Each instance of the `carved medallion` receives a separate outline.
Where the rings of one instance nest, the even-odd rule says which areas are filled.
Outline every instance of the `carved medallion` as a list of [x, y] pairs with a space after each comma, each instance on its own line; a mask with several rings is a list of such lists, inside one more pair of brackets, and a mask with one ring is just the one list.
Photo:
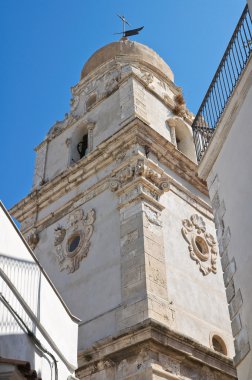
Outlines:
[[217, 247], [216, 242], [213, 236], [206, 232], [205, 222], [204, 222], [203, 218], [194, 213], [190, 219], [186, 219], [182, 221], [183, 226], [182, 231], [183, 236], [189, 244], [188, 249], [189, 247], [190, 257], [198, 264], [201, 271], [203, 275], [207, 275], [211, 272], [216, 273], [217, 269], [216, 267], [217, 251]]
[[83, 210], [79, 209], [70, 214], [66, 228], [60, 226], [55, 229], [55, 237], [54, 244], [56, 248], [56, 253], [61, 272], [66, 269], [68, 273], [72, 273], [78, 269], [81, 261], [87, 256], [89, 250], [90, 244], [90, 239], [92, 235], [93, 231], [93, 226], [95, 219], [95, 210], [93, 209], [88, 212], [85, 217]]

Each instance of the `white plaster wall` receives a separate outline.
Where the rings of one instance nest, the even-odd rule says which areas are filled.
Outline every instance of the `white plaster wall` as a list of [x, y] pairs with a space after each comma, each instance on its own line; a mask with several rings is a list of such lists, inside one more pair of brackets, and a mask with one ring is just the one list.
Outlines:
[[[252, 288], [252, 255], [251, 251], [252, 243], [251, 223], [252, 219], [252, 207], [251, 203], [252, 195], [252, 178], [251, 174], [252, 152], [251, 146], [252, 140], [252, 88], [251, 86], [228, 135], [213, 167], [209, 177], [212, 179], [217, 175], [219, 184], [218, 189], [220, 200], [224, 199], [226, 211], [223, 217], [225, 228], [229, 227], [231, 232], [231, 238], [228, 247], [228, 255], [230, 259], [235, 258], [236, 266], [236, 271], [234, 275], [235, 290], [241, 289], [242, 301], [241, 314], [242, 324], [247, 330], [249, 335], [250, 347], [252, 347], [252, 304], [251, 300]], [[251, 351], [237, 367], [239, 380], [246, 380], [252, 377], [252, 354]], [[209, 178], [208, 180], [209, 187], [211, 184]]]
[[[60, 272], [54, 245], [54, 230], [59, 224], [63, 226], [67, 223], [67, 215], [41, 232], [39, 245], [36, 249], [36, 254], [39, 260], [46, 270], [49, 275], [54, 279], [54, 283], [72, 312], [80, 318], [84, 323], [118, 306], [121, 301], [121, 284], [120, 261], [120, 229], [119, 213], [116, 207], [117, 203], [117, 198], [109, 189], [94, 198], [80, 207], [86, 212], [93, 208], [96, 210], [96, 219], [94, 223], [94, 230], [91, 240], [91, 245], [87, 257], [83, 259], [78, 270], [72, 274], [68, 274], [64, 271]], [[115, 326], [112, 319], [102, 319], [100, 331], [95, 325], [94, 328], [95, 335], [92, 334], [92, 344], [96, 336], [100, 339], [108, 335]], [[84, 343], [81, 336], [79, 343], [82, 348]], [[88, 326], [89, 336], [93, 327]]]
[[90, 120], [97, 122], [93, 133], [94, 135], [94, 149], [98, 145], [105, 140], [110, 137], [121, 128], [120, 123], [121, 111], [120, 106], [119, 91], [117, 91], [105, 99], [90, 112]]
[[175, 326], [176, 330], [196, 340], [206, 346], [210, 347], [210, 335], [215, 333], [222, 337], [227, 345], [228, 355], [232, 357], [233, 353], [232, 336], [226, 299], [219, 256], [217, 262], [217, 274], [210, 273], [205, 276], [200, 272], [199, 267], [196, 262], [191, 259], [188, 248], [188, 244], [181, 233], [183, 219], [190, 219], [191, 215], [196, 214], [202, 216], [206, 224], [208, 232], [215, 236], [215, 227], [212, 221], [203, 216], [184, 200], [179, 197], [171, 191], [163, 195], [162, 202], [166, 208], [162, 213], [164, 234], [164, 245], [166, 261], [168, 296], [169, 300], [172, 301], [175, 308]]
[[146, 90], [145, 97], [147, 113], [147, 119], [149, 122], [151, 127], [164, 137], [169, 141], [171, 141], [170, 133], [168, 125], [167, 126], [166, 121], [170, 116], [171, 118], [172, 113], [160, 100], [151, 93], [147, 91]]
[[[0, 292], [41, 342], [44, 347], [56, 357], [59, 367], [59, 378], [65, 378], [73, 372], [77, 365], [77, 350], [78, 328], [77, 321], [72, 319], [58, 295], [30, 252], [8, 216], [1, 203], [0, 204]], [[21, 329], [2, 301], [0, 304], [0, 331], [1, 337], [0, 356], [13, 359], [17, 359], [29, 361], [33, 367], [42, 377], [46, 379], [51, 377], [51, 370], [47, 359], [42, 355], [38, 351]], [[29, 266], [33, 269], [27, 272]]]

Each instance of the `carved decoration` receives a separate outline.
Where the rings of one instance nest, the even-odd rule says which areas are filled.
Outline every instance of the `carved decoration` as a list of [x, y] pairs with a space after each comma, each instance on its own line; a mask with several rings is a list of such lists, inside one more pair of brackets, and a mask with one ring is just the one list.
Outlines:
[[190, 256], [199, 266], [201, 272], [205, 275], [209, 274], [211, 272], [216, 273], [217, 271], [216, 265], [217, 255], [217, 246], [216, 242], [214, 238], [211, 234], [206, 232], [206, 228], [204, 220], [196, 214], [193, 214], [190, 219], [186, 219], [182, 221], [183, 226], [182, 231], [183, 236], [189, 244], [188, 249], [189, 247]]
[[61, 272], [66, 269], [68, 273], [72, 273], [78, 269], [81, 261], [87, 256], [89, 250], [90, 244], [90, 239], [92, 235], [93, 231], [93, 226], [95, 219], [95, 210], [91, 209], [85, 216], [83, 210], [79, 209], [70, 214], [66, 228], [60, 226], [55, 229], [54, 238], [55, 236], [54, 244], [56, 248], [56, 253]]
[[110, 183], [109, 183], [111, 191], [116, 191], [123, 186], [133, 180], [137, 178], [142, 177], [146, 179], [156, 186], [159, 190], [164, 191], [168, 191], [170, 186], [168, 181], [166, 177], [155, 171], [156, 170], [148, 168], [148, 162], [143, 159], [145, 158], [139, 158], [133, 163], [129, 164], [120, 170], [114, 175], [110, 179]]
[[70, 113], [67, 118], [67, 126], [69, 126], [73, 124], [78, 121], [81, 117], [81, 115], [76, 115], [72, 113]]
[[152, 83], [154, 79], [154, 78], [153, 74], [150, 73], [144, 70], [141, 70], [141, 72], [143, 75], [141, 77], [142, 80], [144, 80], [144, 82], [148, 85]]
[[105, 95], [109, 96], [114, 90], [118, 89], [118, 82], [119, 78], [117, 77], [113, 77], [106, 83], [105, 88]]
[[155, 211], [147, 206], [145, 206], [145, 214], [147, 219], [150, 223], [160, 227], [161, 225], [162, 227], [162, 223], [159, 219], [159, 213], [156, 211]]
[[76, 96], [75, 96], [70, 100], [71, 112], [74, 112], [77, 108], [79, 104], [80, 98], [77, 94]]
[[31, 249], [34, 250], [37, 245], [39, 241], [39, 236], [37, 232], [35, 231], [37, 230], [34, 230], [28, 235], [27, 240], [27, 241]]

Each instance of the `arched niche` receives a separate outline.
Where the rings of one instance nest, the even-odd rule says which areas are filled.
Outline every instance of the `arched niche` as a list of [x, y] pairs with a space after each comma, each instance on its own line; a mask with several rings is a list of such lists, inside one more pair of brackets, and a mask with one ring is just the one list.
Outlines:
[[226, 356], [227, 356], [227, 348], [226, 344], [224, 340], [220, 335], [213, 333], [211, 333], [210, 336], [210, 346], [213, 350], [222, 354]]
[[71, 138], [71, 142], [69, 145], [69, 164], [71, 165], [84, 157], [93, 150], [93, 129], [95, 125], [93, 122], [84, 121], [84, 122], [76, 126], [75, 127], [72, 134]]
[[169, 118], [166, 122], [170, 130], [171, 138], [171, 142], [175, 145], [177, 149], [194, 162], [197, 163], [195, 148], [193, 139], [193, 135], [191, 127], [181, 118], [179, 117], [171, 117], [173, 118]]

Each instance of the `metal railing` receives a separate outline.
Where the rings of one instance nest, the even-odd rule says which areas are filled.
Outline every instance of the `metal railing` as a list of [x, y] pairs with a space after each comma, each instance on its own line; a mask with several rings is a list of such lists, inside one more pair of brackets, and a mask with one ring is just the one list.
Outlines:
[[200, 161], [203, 155], [206, 150], [217, 125], [234, 90], [243, 70], [244, 69], [252, 51], [252, 23], [248, 8], [248, 5], [246, 5], [229, 43], [222, 59], [205, 96], [192, 125], [194, 140], [198, 162]]

